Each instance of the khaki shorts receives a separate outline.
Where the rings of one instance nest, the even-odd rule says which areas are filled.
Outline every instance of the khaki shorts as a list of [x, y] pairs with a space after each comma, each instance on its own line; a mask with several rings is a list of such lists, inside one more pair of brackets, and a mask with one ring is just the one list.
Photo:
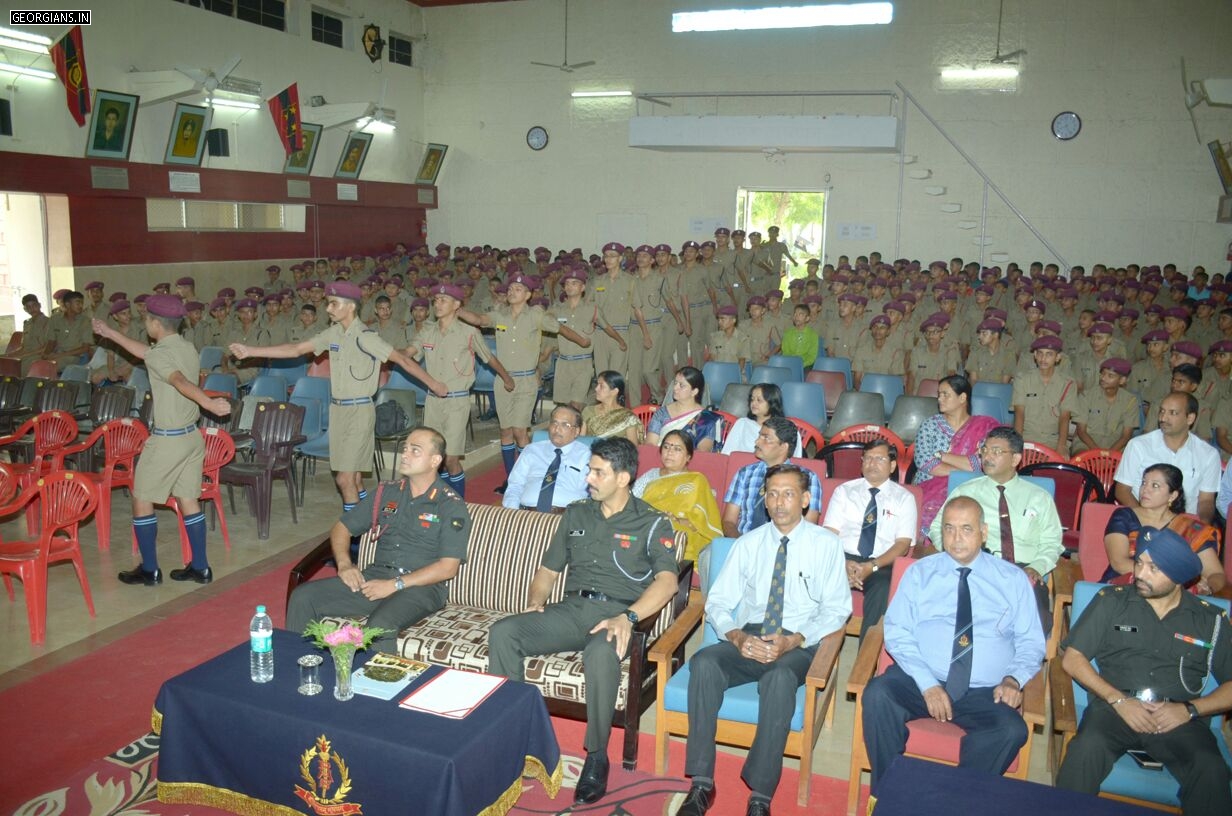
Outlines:
[[329, 404], [329, 432], [330, 470], [341, 472], [366, 472], [371, 470], [374, 454], [375, 408], [372, 403], [344, 406]]
[[499, 425], [502, 428], [530, 428], [533, 410], [539, 389], [539, 378], [537, 373], [533, 375], [512, 377], [515, 387], [513, 392], [506, 391], [502, 382], [498, 378], [494, 385], [494, 396]]
[[[448, 456], [462, 457], [465, 453], [466, 431], [468, 421], [470, 417], [470, 396], [447, 398], [442, 398], [429, 393], [426, 398], [423, 423], [427, 426], [436, 430], [446, 439], [446, 452]], [[496, 386], [497, 390], [503, 390], [503, 386], [498, 379]]]
[[135, 498], [157, 504], [164, 504], [169, 497], [198, 499], [201, 494], [202, 474], [205, 452], [205, 443], [200, 433], [194, 431], [185, 435], [169, 437], [151, 435], [146, 442], [137, 464], [134, 481], [133, 494]]
[[567, 360], [557, 359], [555, 367], [553, 400], [558, 404], [576, 403], [582, 406], [590, 403], [590, 388], [595, 375], [593, 355], [581, 360]]

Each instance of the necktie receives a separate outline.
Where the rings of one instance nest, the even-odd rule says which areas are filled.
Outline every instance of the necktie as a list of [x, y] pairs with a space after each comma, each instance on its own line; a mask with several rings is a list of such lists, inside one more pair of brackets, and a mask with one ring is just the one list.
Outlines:
[[782, 633], [782, 626], [784, 599], [784, 591], [786, 576], [786, 559], [787, 545], [789, 540], [786, 535], [780, 538], [780, 544], [777, 550], [762, 628], [762, 635], [773, 635]]
[[1015, 564], [1013, 534], [1010, 519], [1010, 514], [1005, 495], [1005, 489], [1004, 485], [998, 485], [999, 497], [998, 510], [1000, 526], [1001, 558]]
[[959, 567], [958, 599], [951, 661], [945, 687], [947, 693], [954, 702], [964, 696], [969, 687], [973, 658], [973, 632], [971, 598], [968, 581], [969, 567]]
[[562, 459], [562, 452], [561, 448], [554, 448], [555, 455], [546, 472], [542, 481], [538, 499], [536, 509], [542, 512], [551, 512], [554, 488]]
[[759, 489], [752, 515], [752, 522], [748, 529], [752, 530], [763, 525], [769, 521], [768, 513], [765, 504], [765, 488], [764, 481], [762, 487]]
[[872, 556], [877, 530], [877, 520], [878, 510], [875, 498], [880, 488], [869, 488], [870, 498], [868, 504], [864, 510], [863, 519], [858, 546], [858, 553], [861, 558], [868, 558]]

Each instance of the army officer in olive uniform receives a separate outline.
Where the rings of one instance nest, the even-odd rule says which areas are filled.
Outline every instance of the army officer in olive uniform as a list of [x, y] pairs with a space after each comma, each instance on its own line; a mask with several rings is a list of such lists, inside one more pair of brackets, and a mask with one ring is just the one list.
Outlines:
[[[587, 483], [591, 498], [569, 504], [529, 589], [526, 612], [502, 619], [490, 628], [490, 673], [522, 680], [526, 656], [582, 649], [587, 697], [586, 759], [575, 792], [576, 803], [591, 803], [604, 796], [609, 766], [606, 753], [620, 678], [620, 664], [626, 654], [634, 626], [657, 613], [676, 594], [677, 564], [673, 525], [667, 517], [631, 494], [630, 486], [638, 468], [637, 448], [625, 438], [602, 439], [593, 444]], [[564, 600], [544, 605], [556, 582], [568, 566]]]
[[433, 392], [444, 393], [445, 386], [433, 378], [409, 357], [391, 346], [358, 319], [357, 310], [362, 294], [357, 285], [344, 281], [338, 281], [328, 285], [326, 309], [332, 324], [306, 341], [258, 348], [235, 342], [229, 346], [230, 353], [240, 361], [250, 356], [277, 358], [290, 358], [330, 351], [331, 404], [329, 408], [330, 448], [330, 466], [342, 498], [344, 511], [352, 510], [363, 497], [362, 473], [369, 468], [374, 455], [375, 411], [372, 398], [378, 387], [381, 363], [390, 360], [421, 381]]
[[[399, 480], [384, 483], [369, 497], [344, 514], [330, 531], [331, 545], [338, 568], [337, 576], [300, 585], [290, 597], [287, 613], [287, 629], [301, 633], [308, 622], [323, 616], [368, 616], [367, 625], [388, 630], [374, 642], [373, 650], [397, 653], [397, 632], [442, 609], [448, 597], [447, 584], [464, 561], [471, 520], [465, 502], [437, 476], [447, 450], [443, 435], [432, 429], [421, 426], [412, 429], [400, 450], [397, 467]], [[361, 571], [350, 559], [350, 538], [364, 534], [372, 527], [375, 519], [379, 529], [373, 562]]]

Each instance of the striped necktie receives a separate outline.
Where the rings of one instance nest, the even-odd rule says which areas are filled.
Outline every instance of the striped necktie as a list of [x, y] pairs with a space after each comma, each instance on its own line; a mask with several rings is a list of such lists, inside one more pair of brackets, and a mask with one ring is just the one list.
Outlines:
[[955, 621], [955, 627], [949, 671], [945, 684], [945, 688], [952, 701], [957, 701], [965, 695], [969, 687], [973, 660], [973, 629], [971, 599], [968, 577], [971, 571], [970, 567], [959, 567], [958, 597]]

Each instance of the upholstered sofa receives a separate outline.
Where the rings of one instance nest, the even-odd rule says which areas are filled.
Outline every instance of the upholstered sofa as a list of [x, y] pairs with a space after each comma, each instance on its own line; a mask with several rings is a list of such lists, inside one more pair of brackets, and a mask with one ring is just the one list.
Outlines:
[[[468, 542], [467, 560], [450, 583], [449, 600], [444, 610], [401, 632], [397, 642], [402, 656], [463, 670], [486, 671], [488, 664], [488, 630], [495, 621], [525, 609], [527, 590], [562, 516], [468, 503], [473, 522]], [[691, 561], [680, 565], [677, 594], [657, 617], [642, 622], [636, 629], [629, 656], [622, 665], [622, 681], [616, 704], [615, 724], [624, 727], [623, 762], [629, 770], [637, 765], [639, 717], [654, 701], [656, 692], [655, 664], [648, 660], [649, 647], [684, 608], [694, 573]], [[580, 650], [527, 658], [525, 680], [539, 687], [552, 714], [584, 721], [586, 689]], [[293, 567], [288, 582], [288, 596], [301, 583], [309, 579], [333, 557], [328, 538]], [[359, 565], [366, 565], [373, 557], [374, 546], [365, 541], [360, 549]], [[563, 597], [564, 575], [549, 596], [552, 602]], [[683, 553], [684, 533], [676, 534], [677, 553]], [[682, 645], [676, 661], [684, 659]]]

